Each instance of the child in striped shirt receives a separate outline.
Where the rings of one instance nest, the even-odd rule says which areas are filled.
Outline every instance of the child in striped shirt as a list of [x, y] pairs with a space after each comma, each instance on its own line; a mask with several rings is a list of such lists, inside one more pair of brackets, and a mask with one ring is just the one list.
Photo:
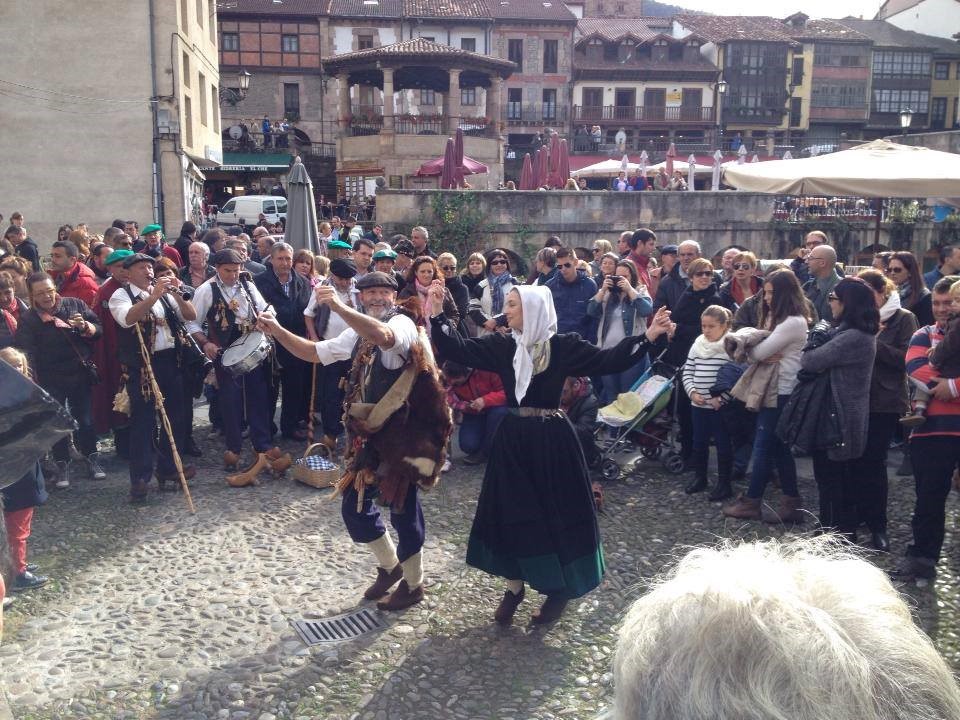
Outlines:
[[712, 437], [717, 447], [718, 486], [729, 485], [732, 468], [733, 453], [731, 440], [718, 410], [723, 401], [718, 397], [711, 397], [710, 389], [716, 382], [718, 370], [731, 360], [724, 349], [724, 337], [730, 329], [733, 315], [728, 309], [718, 305], [711, 305], [704, 310], [701, 316], [701, 334], [693, 343], [682, 371], [683, 386], [690, 398], [693, 430], [693, 456], [694, 479], [685, 487], [686, 494], [700, 493], [708, 487], [707, 475], [710, 441]]

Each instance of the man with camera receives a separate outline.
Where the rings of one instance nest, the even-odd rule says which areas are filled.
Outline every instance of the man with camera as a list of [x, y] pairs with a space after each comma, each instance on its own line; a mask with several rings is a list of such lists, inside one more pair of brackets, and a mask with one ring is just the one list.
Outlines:
[[[126, 258], [122, 263], [127, 272], [128, 284], [114, 292], [109, 301], [109, 309], [118, 326], [118, 356], [127, 373], [126, 389], [130, 404], [129, 463], [132, 503], [146, 500], [155, 462], [154, 437], [157, 432], [157, 402], [148, 373], [153, 373], [177, 448], [183, 448], [185, 441], [185, 414], [179, 406], [183, 399], [183, 377], [177, 358], [175, 328], [171, 327], [160, 299], [165, 296], [174, 300], [172, 304], [178, 323], [196, 319], [195, 307], [178, 292], [181, 283], [174, 273], [154, 280], [154, 258], [137, 252]], [[156, 457], [156, 474], [159, 487], [178, 480], [171, 447], [171, 439], [161, 427], [159, 452]], [[188, 480], [195, 475], [195, 467], [186, 466], [183, 473]]]
[[[86, 459], [89, 476], [97, 480], [105, 479], [105, 473], [100, 465], [91, 413], [91, 389], [98, 381], [97, 371], [92, 359], [94, 342], [100, 337], [102, 330], [98, 318], [81, 299], [59, 296], [53, 280], [48, 274], [40, 272], [29, 275], [26, 282], [33, 307], [22, 315], [14, 340], [15, 345], [25, 352], [35, 373], [37, 382], [55, 399], [69, 409], [78, 426], [75, 436], [76, 445]], [[58, 488], [69, 487], [69, 438], [64, 438], [53, 447], [53, 455], [58, 471], [55, 483]]]

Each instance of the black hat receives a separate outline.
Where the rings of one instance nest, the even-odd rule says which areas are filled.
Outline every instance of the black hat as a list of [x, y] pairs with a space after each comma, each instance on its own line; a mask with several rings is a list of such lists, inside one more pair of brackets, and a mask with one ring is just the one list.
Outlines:
[[383, 287], [397, 291], [398, 285], [394, 277], [385, 273], [378, 271], [374, 271], [368, 273], [361, 278], [356, 284], [357, 289], [360, 290], [378, 287]]
[[123, 266], [124, 269], [128, 269], [135, 264], [142, 262], [150, 262], [151, 264], [155, 264], [156, 260], [148, 255], [141, 253], [136, 253], [124, 259]]
[[242, 256], [235, 250], [228, 248], [226, 248], [219, 251], [214, 254], [211, 261], [214, 266], [219, 266], [225, 264], [243, 264]]
[[678, 245], [666, 245], [660, 248], [660, 255], [678, 255]]
[[399, 240], [394, 246], [394, 251], [398, 254], [402, 254], [412, 259], [417, 255], [411, 241], [404, 239], [406, 240]]
[[338, 258], [331, 261], [329, 269], [332, 274], [340, 278], [347, 279], [353, 278], [357, 274], [358, 270], [353, 260], [342, 258]]

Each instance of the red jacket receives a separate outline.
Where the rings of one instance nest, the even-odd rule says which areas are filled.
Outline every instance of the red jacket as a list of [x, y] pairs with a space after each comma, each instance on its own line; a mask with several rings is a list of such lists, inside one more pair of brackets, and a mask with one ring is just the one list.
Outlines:
[[58, 289], [59, 295], [63, 297], [73, 297], [81, 300], [89, 307], [93, 307], [95, 298], [100, 288], [95, 275], [91, 269], [82, 263], [77, 262], [72, 270], [65, 272], [51, 272]]
[[466, 406], [472, 401], [482, 397], [484, 401], [484, 408], [506, 405], [506, 395], [500, 378], [496, 373], [473, 369], [466, 382], [458, 386], [449, 388], [447, 394], [449, 404], [455, 409], [469, 413], [476, 414], [475, 410]]

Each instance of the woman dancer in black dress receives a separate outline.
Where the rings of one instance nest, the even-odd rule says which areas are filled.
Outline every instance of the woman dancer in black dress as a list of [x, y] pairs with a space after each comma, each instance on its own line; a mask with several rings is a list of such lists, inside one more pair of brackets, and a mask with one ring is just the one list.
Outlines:
[[537, 286], [517, 286], [505, 297], [504, 309], [511, 335], [496, 333], [477, 339], [465, 339], [442, 313], [443, 287], [438, 284], [428, 292], [434, 343], [444, 357], [467, 366], [500, 374], [511, 413], [504, 418], [493, 441], [467, 551], [467, 564], [506, 579], [508, 588], [494, 616], [498, 624], [509, 625], [520, 602], [524, 599], [524, 582], [547, 597], [531, 621], [543, 625], [559, 618], [569, 600], [582, 596], [599, 585], [605, 568], [589, 479], [583, 453], [570, 422], [558, 408], [565, 377], [619, 373], [642, 361], [652, 341], [671, 329], [669, 311], [663, 309], [654, 316], [645, 335], [628, 337], [612, 348], [603, 351], [574, 334], [556, 334], [556, 315], [549, 289]]

